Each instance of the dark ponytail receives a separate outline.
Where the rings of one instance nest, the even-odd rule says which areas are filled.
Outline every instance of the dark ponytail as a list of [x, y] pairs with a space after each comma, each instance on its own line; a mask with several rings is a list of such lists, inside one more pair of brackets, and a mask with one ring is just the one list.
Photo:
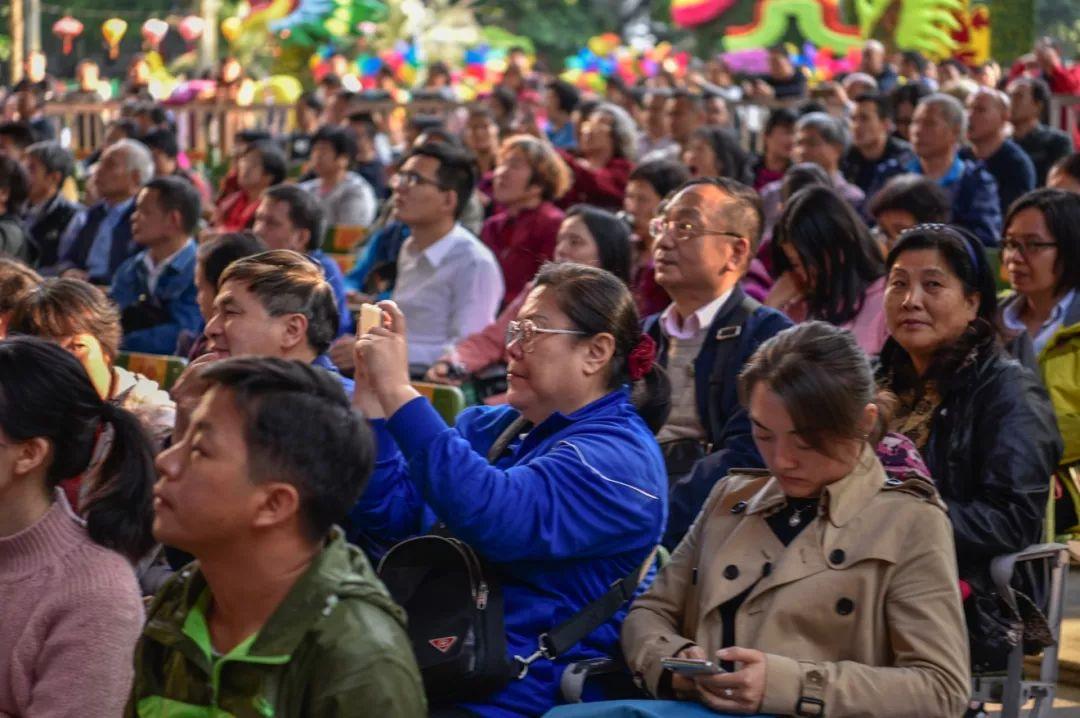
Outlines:
[[[82, 476], [91, 481], [82, 510], [89, 534], [95, 542], [120, 553], [135, 563], [155, 545], [152, 535], [152, 488], [155, 478], [151, 443], [137, 418], [129, 412], [100, 399], [82, 366], [73, 356], [55, 344], [34, 337], [20, 336], [0, 342], [0, 429], [15, 441], [41, 437], [50, 441], [53, 456], [45, 477], [50, 490], [64, 480]], [[103, 457], [94, 456], [97, 446], [108, 446]]]
[[641, 417], [655, 434], [666, 421], [670, 410], [670, 383], [661, 365], [654, 361], [649, 369], [640, 379], [631, 380], [628, 358], [643, 338], [635, 303], [627, 285], [609, 271], [574, 263], [546, 263], [536, 275], [535, 287], [547, 287], [553, 292], [557, 305], [576, 327], [590, 336], [607, 332], [615, 338], [615, 349], [610, 364], [608, 388], [612, 390], [629, 384], [631, 388], [631, 399]]

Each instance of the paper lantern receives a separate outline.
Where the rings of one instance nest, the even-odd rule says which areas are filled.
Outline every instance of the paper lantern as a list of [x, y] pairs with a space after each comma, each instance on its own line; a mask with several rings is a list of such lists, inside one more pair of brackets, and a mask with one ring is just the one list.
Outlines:
[[222, 21], [220, 28], [222, 36], [231, 44], [235, 42], [242, 32], [242, 22], [239, 17], [230, 17]]
[[119, 44], [125, 34], [128, 27], [128, 23], [122, 19], [113, 17], [105, 21], [102, 26], [102, 34], [107, 44], [109, 51], [109, 57], [114, 60], [118, 56]]
[[181, 20], [178, 26], [178, 29], [183, 39], [189, 44], [193, 43], [199, 39], [203, 34], [205, 30], [205, 22], [202, 17], [195, 15], [189, 15]]
[[83, 23], [70, 16], [64, 16], [55, 22], [52, 27], [53, 33], [63, 40], [63, 54], [68, 55], [72, 50], [73, 44], [73, 40], [83, 33], [84, 27]]
[[159, 47], [162, 40], [169, 30], [169, 26], [167, 22], [160, 19], [153, 18], [147, 20], [142, 26], [141, 31], [142, 37], [152, 50], [156, 51]]

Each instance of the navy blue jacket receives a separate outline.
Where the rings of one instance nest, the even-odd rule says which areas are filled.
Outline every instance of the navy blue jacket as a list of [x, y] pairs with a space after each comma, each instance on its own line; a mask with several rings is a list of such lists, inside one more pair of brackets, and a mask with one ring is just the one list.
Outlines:
[[[729, 339], [717, 339], [718, 332], [731, 324], [732, 316], [746, 296], [741, 286], [736, 285], [731, 295], [716, 314], [694, 364], [695, 391], [698, 415], [713, 451], [696, 465], [690, 477], [672, 487], [667, 530], [664, 539], [664, 545], [672, 549], [686, 532], [703, 505], [714, 485], [734, 468], [762, 468], [763, 462], [752, 439], [749, 417], [737, 396], [737, 377], [745, 363], [763, 342], [792, 325], [791, 320], [778, 310], [759, 305], [748, 318], [737, 336]], [[666, 366], [668, 340], [661, 330], [658, 313], [646, 319], [643, 328], [657, 343], [659, 360]], [[719, 376], [713, 381], [713, 370], [718, 344], [730, 341], [738, 342], [737, 348], [729, 357]]]
[[[387, 420], [372, 420], [378, 451], [373, 479], [350, 515], [351, 525], [367, 535], [388, 542], [428, 532], [438, 520], [490, 562], [501, 577], [509, 655], [529, 655], [535, 650], [538, 636], [573, 615], [642, 563], [660, 540], [666, 516], [666, 472], [658, 444], [623, 390], [617, 390], [568, 415], [556, 412], [511, 445], [493, 465], [485, 457], [496, 439], [520, 414], [509, 406], [468, 408], [450, 429], [423, 397], [412, 400]], [[626, 607], [554, 662], [542, 659], [531, 665], [527, 676], [468, 709], [484, 717], [539, 716], [558, 703], [560, 676], [568, 663], [594, 657], [619, 655], [618, 640]]]
[[[952, 223], [966, 228], [973, 232], [986, 247], [996, 247], [1000, 241], [1003, 220], [1000, 207], [997, 184], [994, 178], [981, 164], [963, 159], [958, 155], [949, 171], [938, 183], [949, 195], [952, 201]], [[905, 165], [894, 159], [883, 163], [880, 167], [871, 192], [866, 195], [871, 198], [891, 177], [905, 173], [923, 174], [918, 158]]]
[[[1002, 217], [1006, 215], [1009, 207], [1017, 198], [1036, 188], [1036, 171], [1033, 161], [1017, 143], [1010, 139], [1006, 139], [995, 153], [981, 161], [983, 166], [994, 178], [997, 185], [999, 197], [999, 205]], [[968, 148], [962, 152], [963, 158], [979, 162]]]
[[[86, 220], [58, 266], [58, 273], [70, 268], [86, 269], [87, 260], [99, 227], [108, 214], [108, 208], [103, 200], [88, 209]], [[113, 231], [109, 257], [108, 276], [90, 277], [90, 281], [97, 284], [110, 284], [113, 275], [122, 263], [140, 248], [133, 242], [131, 223], [131, 217], [136, 206], [133, 201]]]
[[121, 350], [166, 355], [175, 353], [180, 332], [184, 329], [195, 334], [202, 329], [203, 321], [198, 305], [194, 276], [196, 260], [196, 244], [190, 239], [182, 250], [162, 271], [152, 295], [149, 286], [149, 272], [142, 258], [150, 250], [145, 250], [129, 258], [116, 270], [109, 294], [122, 312], [138, 302], [141, 297], [149, 297], [154, 304], [167, 312], [169, 319], [158, 325], [125, 332], [121, 345]]

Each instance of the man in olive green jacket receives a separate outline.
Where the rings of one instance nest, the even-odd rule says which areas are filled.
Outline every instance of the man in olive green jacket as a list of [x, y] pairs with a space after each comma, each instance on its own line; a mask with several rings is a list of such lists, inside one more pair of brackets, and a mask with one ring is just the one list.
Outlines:
[[427, 715], [423, 687], [405, 628], [405, 613], [395, 605], [360, 551], [346, 544], [341, 530], [331, 525], [355, 502], [370, 472], [374, 450], [364, 422], [352, 412], [338, 382], [321, 369], [295, 361], [244, 358], [215, 362], [201, 373], [206, 389], [187, 429], [156, 461], [161, 478], [155, 486], [154, 535], [162, 542], [193, 554], [198, 560], [174, 576], [157, 595], [135, 654], [136, 675], [125, 715], [142, 718], [332, 718], [351, 716], [422, 718]]

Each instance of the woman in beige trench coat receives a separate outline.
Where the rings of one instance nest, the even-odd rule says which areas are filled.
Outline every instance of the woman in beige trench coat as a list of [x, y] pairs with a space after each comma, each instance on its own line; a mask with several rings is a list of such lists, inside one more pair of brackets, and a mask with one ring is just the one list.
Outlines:
[[[905, 478], [888, 478], [874, 452], [882, 423], [870, 365], [849, 334], [818, 321], [785, 330], [758, 349], [740, 377], [740, 391], [752, 417], [755, 440], [770, 471], [737, 473], [718, 483], [697, 520], [650, 589], [635, 602], [623, 626], [622, 643], [630, 668], [653, 696], [699, 701], [717, 712], [815, 716], [961, 717], [969, 692], [968, 654], [951, 527], [933, 484], [915, 473]], [[674, 674], [660, 665], [666, 656], [715, 660], [731, 672], [695, 677]]]

